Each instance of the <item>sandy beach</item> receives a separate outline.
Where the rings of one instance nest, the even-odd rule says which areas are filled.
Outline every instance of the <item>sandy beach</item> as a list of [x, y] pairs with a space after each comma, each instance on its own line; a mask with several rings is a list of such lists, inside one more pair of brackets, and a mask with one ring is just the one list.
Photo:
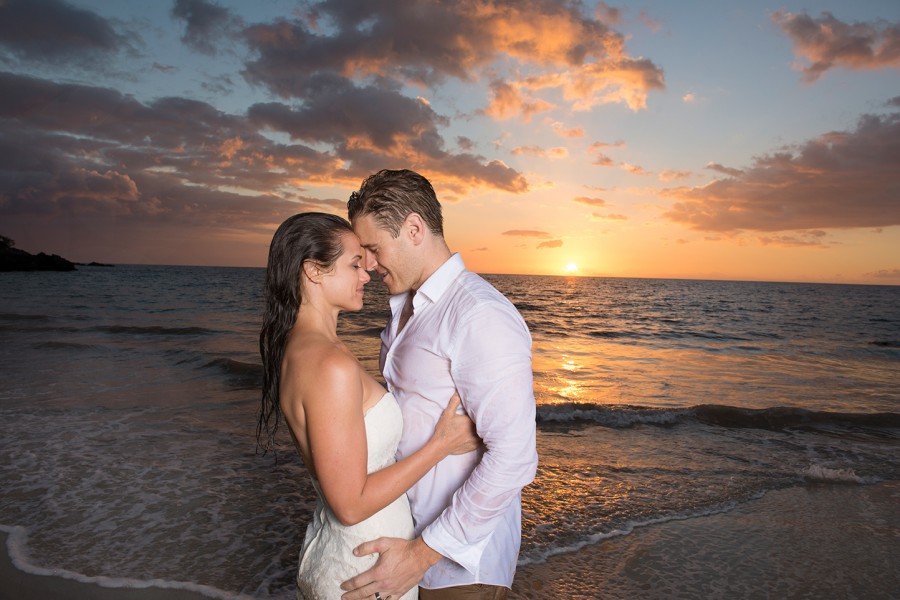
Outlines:
[[88, 583], [65, 577], [35, 574], [18, 569], [11, 558], [8, 545], [9, 534], [2, 533], [2, 557], [0, 557], [0, 600], [208, 600], [208, 596], [188, 590], [159, 587], [108, 587], [95, 583]]
[[[609, 539], [575, 553], [557, 556], [542, 564], [520, 567], [511, 597], [524, 599], [591, 598], [623, 599], [628, 598], [839, 598], [892, 599], [900, 587], [896, 558], [900, 553], [900, 481], [870, 486], [846, 485], [816, 485], [773, 492], [726, 513], [671, 522], [635, 530], [631, 535]], [[155, 588], [111, 588], [54, 576], [34, 575], [15, 568], [5, 545], [0, 570], [0, 600], [201, 600], [207, 596], [186, 590]]]
[[555, 598], [654, 599], [770, 598], [861, 599], [895, 598], [900, 582], [897, 559], [900, 554], [900, 481], [870, 486], [844, 485], [817, 485], [771, 492], [728, 513], [671, 522], [635, 530], [630, 536], [609, 539], [576, 553], [552, 557], [547, 563], [519, 568], [513, 590], [512, 598], [544, 599]]

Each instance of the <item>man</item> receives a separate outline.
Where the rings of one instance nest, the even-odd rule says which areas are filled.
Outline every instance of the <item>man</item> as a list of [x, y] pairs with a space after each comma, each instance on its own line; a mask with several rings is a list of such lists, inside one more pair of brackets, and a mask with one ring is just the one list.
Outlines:
[[521, 489], [533, 480], [538, 460], [535, 445], [535, 404], [532, 385], [531, 338], [525, 322], [510, 301], [480, 277], [466, 269], [460, 256], [450, 251], [444, 239], [441, 207], [427, 178], [408, 170], [383, 170], [367, 178], [348, 202], [349, 217], [367, 253], [367, 269], [378, 271], [391, 294], [391, 320], [383, 332], [380, 365], [385, 381], [400, 403], [405, 421], [397, 459], [415, 451], [428, 439], [441, 412], [456, 388], [485, 445], [485, 451], [447, 457], [408, 491], [417, 537], [411, 541], [384, 537], [358, 546], [357, 555], [380, 554], [373, 568], [341, 584], [346, 600], [397, 598], [420, 582], [420, 600], [505, 599], [513, 580], [521, 539]]

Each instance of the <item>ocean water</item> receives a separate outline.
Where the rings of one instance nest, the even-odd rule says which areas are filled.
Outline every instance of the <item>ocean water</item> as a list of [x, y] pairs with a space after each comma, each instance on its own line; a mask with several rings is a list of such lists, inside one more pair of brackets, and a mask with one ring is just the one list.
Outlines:
[[[114, 585], [186, 587], [220, 598], [292, 598], [294, 565], [316, 497], [305, 470], [282, 429], [277, 462], [254, 452], [260, 366], [257, 349], [263, 269], [119, 266], [113, 268], [83, 267], [72, 273], [0, 273], [0, 528], [10, 533], [10, 550], [21, 568]], [[774, 490], [813, 484], [863, 486], [900, 477], [900, 287], [488, 275], [488, 279], [516, 304], [532, 330], [540, 464], [536, 481], [524, 491], [522, 565], [531, 564], [666, 521], [728, 511]], [[369, 283], [364, 311], [341, 316], [340, 333], [368, 370], [376, 375], [379, 331], [388, 317], [387, 297], [380, 283]]]

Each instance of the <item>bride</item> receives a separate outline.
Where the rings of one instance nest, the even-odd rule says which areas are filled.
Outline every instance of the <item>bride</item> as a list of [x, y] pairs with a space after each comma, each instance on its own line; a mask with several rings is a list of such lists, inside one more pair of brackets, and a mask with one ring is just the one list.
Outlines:
[[[377, 556], [354, 557], [351, 550], [361, 543], [381, 536], [413, 538], [413, 525], [405, 491], [446, 455], [473, 451], [479, 444], [469, 417], [455, 414], [460, 399], [455, 395], [440, 419], [430, 440], [416, 453], [396, 463], [395, 454], [403, 423], [397, 401], [360, 364], [339, 338], [336, 330], [339, 311], [359, 311], [363, 304], [363, 286], [371, 279], [365, 269], [365, 252], [347, 221], [337, 216], [320, 213], [301, 213], [288, 218], [277, 230], [270, 245], [265, 287], [265, 313], [259, 342], [265, 377], [256, 437], [265, 451], [273, 446], [280, 413], [284, 416], [293, 440], [311, 476], [319, 498], [301, 550], [297, 579], [300, 600], [340, 599], [340, 583], [370, 568]], [[402, 599], [416, 598], [416, 587]]]

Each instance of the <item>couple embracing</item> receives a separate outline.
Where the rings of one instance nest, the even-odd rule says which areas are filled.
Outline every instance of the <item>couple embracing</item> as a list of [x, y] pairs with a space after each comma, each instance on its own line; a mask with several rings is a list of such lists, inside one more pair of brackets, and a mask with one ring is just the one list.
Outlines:
[[[506, 598], [514, 576], [521, 537], [521, 489], [534, 479], [537, 464], [530, 333], [515, 307], [484, 279], [466, 269], [459, 254], [451, 253], [444, 239], [441, 207], [427, 178], [408, 170], [383, 170], [367, 178], [348, 201], [349, 222], [330, 214], [304, 213], [292, 216], [279, 227], [271, 243], [266, 278], [266, 310], [259, 344], [265, 373], [258, 435], [264, 448], [270, 446], [281, 414], [318, 492], [318, 503], [301, 549], [297, 580], [299, 599], [449, 600]], [[362, 309], [363, 287], [377, 270], [390, 293], [391, 318], [381, 335], [380, 369], [388, 390], [365, 371], [337, 335], [338, 312]]]

